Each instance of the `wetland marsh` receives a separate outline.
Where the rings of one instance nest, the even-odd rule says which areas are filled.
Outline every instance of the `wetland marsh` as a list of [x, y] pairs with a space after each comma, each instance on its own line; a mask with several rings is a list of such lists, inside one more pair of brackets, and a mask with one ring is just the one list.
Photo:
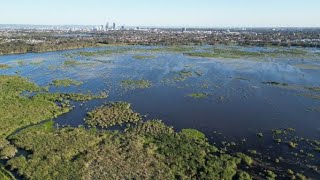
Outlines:
[[[24, 179], [59, 178], [82, 178], [86, 179], [121, 178], [214, 179], [278, 179], [320, 179], [320, 111], [320, 63], [319, 48], [290, 48], [238, 46], [106, 46], [102, 47], [42, 53], [0, 56], [0, 105], [1, 109], [0, 148], [1, 161], [0, 177]], [[35, 63], [37, 59], [41, 59], [41, 63]]]

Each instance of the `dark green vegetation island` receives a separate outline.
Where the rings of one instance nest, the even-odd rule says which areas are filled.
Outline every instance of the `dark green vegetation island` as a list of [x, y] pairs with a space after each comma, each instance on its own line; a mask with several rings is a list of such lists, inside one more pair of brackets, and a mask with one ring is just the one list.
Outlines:
[[[249, 34], [255, 32], [257, 36], [249, 36], [247, 32], [226, 34], [218, 40], [216, 35], [192, 34], [181, 33], [177, 30], [165, 29], [168, 33], [160, 39], [153, 31], [118, 31], [83, 34], [32, 31], [27, 33], [22, 30], [13, 31], [11, 35], [1, 36], [0, 50], [2, 54], [14, 54], [0, 57], [0, 180], [21, 179], [223, 179], [228, 180], [239, 179], [243, 180], [258, 179], [320, 179], [320, 120], [320, 52], [319, 45], [308, 41], [298, 41], [275, 43], [277, 38], [293, 37], [292, 31], [284, 32], [285, 37], [278, 36], [267, 30], [250, 30]], [[319, 38], [317, 30], [309, 30], [295, 32], [295, 38]], [[231, 38], [239, 40], [237, 42], [222, 40]], [[266, 41], [260, 42], [255, 39], [263, 37]]]

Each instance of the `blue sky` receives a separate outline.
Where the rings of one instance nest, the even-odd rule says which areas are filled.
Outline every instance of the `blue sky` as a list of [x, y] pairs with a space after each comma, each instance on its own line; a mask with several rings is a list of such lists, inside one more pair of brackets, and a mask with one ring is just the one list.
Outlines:
[[320, 0], [156, 0], [81, 0], [0, 0], [0, 24], [101, 24], [105, 24], [106, 21], [115, 22], [120, 25], [135, 26], [139, 25], [150, 26], [164, 26], [207, 27], [265, 27], [269, 26], [278, 27], [290, 26], [297, 27], [320, 27]]

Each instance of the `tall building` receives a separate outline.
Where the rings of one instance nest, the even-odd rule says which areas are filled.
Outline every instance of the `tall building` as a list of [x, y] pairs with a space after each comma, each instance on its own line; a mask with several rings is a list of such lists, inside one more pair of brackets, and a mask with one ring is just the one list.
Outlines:
[[185, 26], [183, 29], [182, 27], [182, 32], [186, 32], [187, 30], [187, 28]]
[[117, 29], [116, 28], [116, 24], [114, 22], [113, 24], [113, 30]]
[[109, 28], [109, 22], [107, 22], [105, 28], [106, 32]]

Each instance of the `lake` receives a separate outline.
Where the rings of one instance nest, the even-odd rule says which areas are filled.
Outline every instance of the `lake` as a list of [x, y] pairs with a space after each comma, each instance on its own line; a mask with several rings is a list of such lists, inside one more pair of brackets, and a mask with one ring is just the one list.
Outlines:
[[[302, 138], [312, 140], [319, 140], [320, 134], [320, 61], [319, 49], [302, 49], [303, 54], [289, 53], [293, 48], [253, 47], [231, 47], [246, 52], [269, 52], [271, 56], [250, 56], [243, 54], [236, 57], [202, 57], [190, 56], [184, 52], [207, 52], [212, 50], [214, 46], [199, 46], [183, 49], [176, 49], [164, 47], [132, 46], [108, 46], [103, 47], [43, 53], [0, 56], [0, 64], [7, 64], [12, 68], [0, 69], [0, 74], [21, 75], [42, 86], [48, 86], [55, 79], [71, 79], [83, 82], [80, 86], [60, 87], [50, 86], [49, 91], [54, 92], [98, 93], [107, 92], [110, 96], [105, 99], [94, 100], [87, 102], [73, 102], [75, 108], [70, 112], [59, 117], [55, 120], [56, 124], [75, 126], [84, 125], [84, 120], [87, 112], [107, 102], [116, 101], [123, 101], [131, 103], [133, 110], [147, 116], [143, 119], [161, 119], [166, 124], [174, 127], [178, 131], [184, 128], [193, 128], [205, 133], [209, 141], [220, 147], [225, 147], [232, 151], [254, 149], [262, 154], [256, 156], [273, 164], [275, 158], [283, 157], [284, 161], [280, 166], [296, 169], [303, 168], [310, 177], [319, 177], [319, 172], [310, 169], [310, 167], [302, 164], [304, 162], [311, 166], [317, 166], [320, 162], [320, 153], [312, 151], [313, 158], [305, 157], [301, 149], [307, 150], [311, 148], [307, 143], [301, 141], [299, 148], [292, 149], [286, 144], [278, 144], [274, 142], [275, 134], [270, 130], [291, 128], [295, 131], [287, 134], [283, 139]], [[122, 82], [127, 80], [145, 80], [151, 83], [151, 87], [145, 88], [134, 87], [128, 88]], [[238, 146], [226, 145], [226, 142], [235, 142]], [[258, 138], [257, 133], [263, 133], [263, 137]], [[220, 49], [231, 49], [221, 45]], [[285, 52], [280, 55], [279, 51]]]

